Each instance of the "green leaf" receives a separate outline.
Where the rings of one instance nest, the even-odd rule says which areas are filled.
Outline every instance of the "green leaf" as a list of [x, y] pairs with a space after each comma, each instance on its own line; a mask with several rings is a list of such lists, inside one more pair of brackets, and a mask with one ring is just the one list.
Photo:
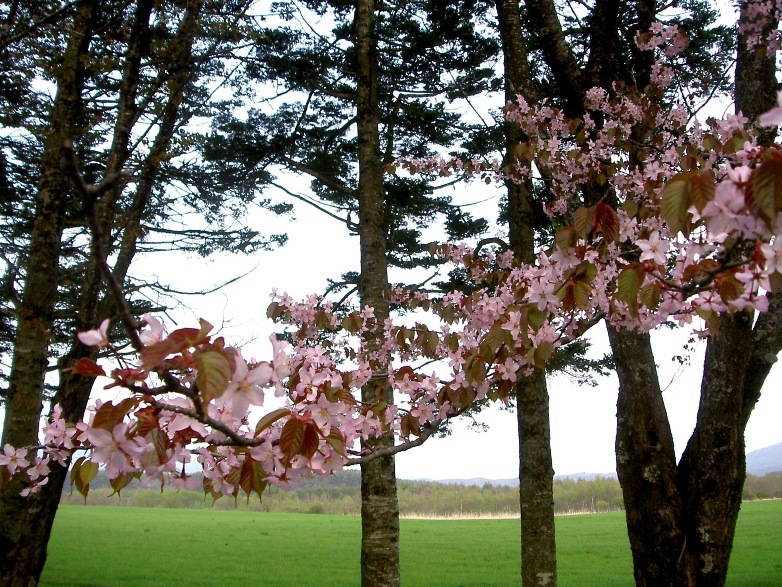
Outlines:
[[576, 307], [582, 310], [588, 309], [592, 288], [591, 283], [581, 280], [577, 280], [573, 285], [573, 300]]
[[574, 213], [574, 227], [579, 237], [586, 239], [592, 231], [593, 225], [593, 220], [594, 208], [581, 207]]
[[134, 479], [134, 473], [126, 472], [121, 474], [117, 477], [113, 479], [110, 479], [110, 484], [114, 491], [111, 495], [118, 494]]
[[201, 396], [204, 403], [207, 403], [213, 399], [221, 396], [225, 390], [233, 373], [234, 361], [224, 353], [219, 351], [211, 350], [209, 351], [199, 351], [194, 354], [194, 360], [198, 373], [196, 377], [196, 382]]
[[643, 272], [639, 270], [641, 266], [639, 263], [632, 263], [623, 269], [618, 278], [618, 298], [628, 304], [636, 304], [639, 290], [644, 278]]
[[483, 338], [480, 344], [479, 349], [480, 356], [485, 362], [490, 363], [494, 361], [497, 353], [501, 347], [507, 340], [506, 336], [510, 332], [502, 328], [502, 324], [499, 320], [491, 328]]
[[551, 341], [542, 341], [535, 349], [534, 354], [534, 358], [536, 366], [543, 368], [551, 357], [556, 353], [556, 349]]
[[567, 226], [558, 231], [554, 239], [554, 247], [561, 250], [566, 251], [576, 246], [578, 238], [575, 227]]
[[681, 231], [687, 236], [689, 232], [689, 221], [691, 217], [688, 210], [693, 203], [693, 199], [691, 191], [691, 184], [699, 174], [695, 171], [686, 171], [676, 175], [664, 186], [661, 206], [661, 213], [668, 224], [672, 234], [676, 234]]
[[326, 442], [339, 454], [346, 457], [346, 448], [344, 436], [335, 428], [331, 428], [329, 434], [326, 438]]
[[640, 289], [640, 299], [643, 305], [651, 310], [655, 310], [659, 306], [661, 299], [661, 291], [657, 282], [653, 282], [645, 285]]

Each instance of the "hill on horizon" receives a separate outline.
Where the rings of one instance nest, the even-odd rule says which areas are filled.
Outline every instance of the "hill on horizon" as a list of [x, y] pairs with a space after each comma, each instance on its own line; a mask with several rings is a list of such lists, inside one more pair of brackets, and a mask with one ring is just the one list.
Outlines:
[[[769, 473], [782, 472], [782, 442], [773, 445], [752, 451], [746, 454], [747, 473], [756, 476], [763, 476]], [[515, 487], [519, 484], [518, 478], [506, 479], [492, 479], [480, 477], [467, 479], [417, 479], [415, 480], [447, 484], [454, 484], [471, 486], [475, 485], [482, 486], [486, 484]], [[580, 479], [590, 481], [599, 477], [604, 478], [617, 478], [616, 472], [598, 473], [581, 472], [565, 475], [555, 475], [555, 480], [569, 479], [574, 481]]]

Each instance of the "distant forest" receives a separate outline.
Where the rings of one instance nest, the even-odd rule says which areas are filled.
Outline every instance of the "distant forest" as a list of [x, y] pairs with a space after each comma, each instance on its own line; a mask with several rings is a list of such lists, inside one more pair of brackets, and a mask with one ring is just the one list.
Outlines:
[[[91, 484], [87, 505], [115, 505], [138, 507], [241, 509], [254, 511], [348, 515], [360, 515], [360, 475], [358, 471], [344, 471], [326, 478], [309, 479], [292, 488], [284, 489], [273, 487], [266, 491], [260, 501], [256, 497], [249, 500], [241, 493], [236, 500], [225, 497], [213, 503], [212, 498], [198, 491], [151, 488], [142, 488], [135, 482], [122, 491], [120, 495], [113, 495], [107, 478], [101, 474]], [[433, 482], [399, 480], [398, 489], [400, 512], [403, 517], [516, 517], [519, 511], [518, 488], [486, 483], [481, 486], [471, 486]], [[597, 478], [592, 480], [555, 480], [554, 491], [555, 509], [558, 514], [616, 511], [624, 509], [619, 481], [612, 478]], [[744, 500], [782, 498], [782, 471], [759, 477], [748, 474], [744, 489]], [[62, 498], [63, 503], [84, 503], [83, 498], [76, 492], [71, 493], [67, 486]]]

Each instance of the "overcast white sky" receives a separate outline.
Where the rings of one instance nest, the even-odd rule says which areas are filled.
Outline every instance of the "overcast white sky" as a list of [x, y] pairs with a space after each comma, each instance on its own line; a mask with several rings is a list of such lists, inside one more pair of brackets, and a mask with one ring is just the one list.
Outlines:
[[[192, 258], [183, 261], [181, 255], [155, 255], [147, 267], [165, 280], [171, 275], [179, 288], [206, 288], [256, 267], [252, 273], [221, 292], [186, 299], [184, 307], [172, 313], [183, 325], [193, 325], [200, 316], [219, 327], [223, 323], [223, 333], [232, 344], [256, 338], [245, 347], [245, 357], [265, 358], [269, 353], [268, 334], [276, 329], [264, 316], [272, 288], [288, 292], [296, 298], [323, 291], [328, 277], [338, 277], [344, 270], [357, 268], [358, 238], [348, 236], [344, 226], [334, 220], [299, 205], [293, 222], [260, 212], [252, 215], [262, 231], [288, 232], [291, 241], [280, 250], [246, 257], [241, 255], [221, 255], [215, 259]], [[609, 473], [615, 470], [614, 443], [617, 382], [614, 375], [600, 379], [596, 387], [578, 387], [562, 376], [550, 378], [552, 443], [555, 474], [569, 474], [578, 472]], [[496, 479], [515, 478], [518, 474], [518, 455], [515, 413], [493, 408], [480, 417], [491, 427], [488, 432], [475, 432], [458, 423], [451, 438], [431, 439], [424, 445], [397, 456], [398, 477], [440, 479], [482, 477]], [[679, 373], [670, 357], [682, 354], [682, 344], [686, 338], [679, 333], [664, 332], [657, 335], [655, 349], [677, 450], [682, 451], [693, 428], [697, 409], [701, 361], [705, 344], [701, 342], [688, 367]], [[767, 380], [763, 395], [750, 421], [746, 437], [748, 451], [782, 442], [782, 430], [777, 423], [782, 412], [781, 373], [776, 368]], [[608, 348], [604, 327], [598, 324], [591, 332], [596, 348], [601, 354]], [[475, 183], [475, 201], [492, 195], [494, 188]], [[496, 209], [496, 201], [488, 204]]]

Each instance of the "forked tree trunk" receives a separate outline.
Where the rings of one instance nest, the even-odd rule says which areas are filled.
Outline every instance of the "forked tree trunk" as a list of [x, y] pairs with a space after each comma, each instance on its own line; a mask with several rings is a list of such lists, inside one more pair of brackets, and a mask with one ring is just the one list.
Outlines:
[[[612, 333], [611, 341], [620, 381], [617, 428], [617, 464], [623, 490], [635, 566], [636, 582], [640, 585], [696, 585], [700, 587], [721, 587], [725, 584], [746, 473], [744, 433], [752, 410], [759, 397], [763, 383], [782, 346], [782, 304], [777, 296], [771, 296], [769, 311], [759, 316], [753, 326], [753, 316], [744, 312], [721, 315], [719, 328], [709, 338], [703, 369], [700, 400], [695, 428], [676, 469], [670, 464], [674, 454], [662, 442], [660, 451], [653, 450], [652, 436], [669, 435], [667, 419], [656, 379], [656, 369], [647, 336], [630, 333]], [[775, 57], [747, 48], [744, 38], [739, 38], [734, 92], [737, 110], [752, 120], [776, 104]], [[768, 145], [776, 131], [762, 131], [760, 142]], [[748, 18], [748, 3], [742, 1], [740, 19]], [[642, 340], [647, 351], [633, 350], [633, 341]], [[778, 22], [768, 22], [768, 30], [777, 29]]]
[[624, 500], [628, 533], [633, 559], [635, 582], [640, 587], [690, 586], [695, 584], [694, 565], [687, 549], [687, 536], [682, 524], [683, 505], [679, 492], [673, 439], [659, 383], [649, 335], [615, 329], [609, 325], [608, 332], [619, 381], [619, 391], [617, 408], [616, 463]]
[[[384, 194], [380, 152], [378, 92], [375, 45], [373, 39], [373, 29], [375, 5], [373, 0], [358, 0], [355, 18], [357, 69], [357, 123], [359, 174], [358, 195], [359, 203], [361, 271], [359, 289], [362, 306], [373, 306], [377, 326], [367, 334], [367, 348], [370, 352], [377, 351], [381, 345], [385, 320], [389, 315], [385, 294], [388, 284], [386, 250], [386, 228], [384, 218]], [[365, 587], [393, 587], [400, 584], [399, 561], [399, 518], [394, 457], [382, 457], [361, 466], [362, 506], [361, 584]], [[362, 388], [362, 401], [370, 405], [393, 404], [393, 394], [386, 378], [382, 375], [387, 369], [387, 363], [382, 357], [372, 360], [371, 367], [379, 375]], [[365, 441], [362, 446], [367, 449], [377, 449], [393, 445], [393, 433], [389, 432], [378, 438]]]

